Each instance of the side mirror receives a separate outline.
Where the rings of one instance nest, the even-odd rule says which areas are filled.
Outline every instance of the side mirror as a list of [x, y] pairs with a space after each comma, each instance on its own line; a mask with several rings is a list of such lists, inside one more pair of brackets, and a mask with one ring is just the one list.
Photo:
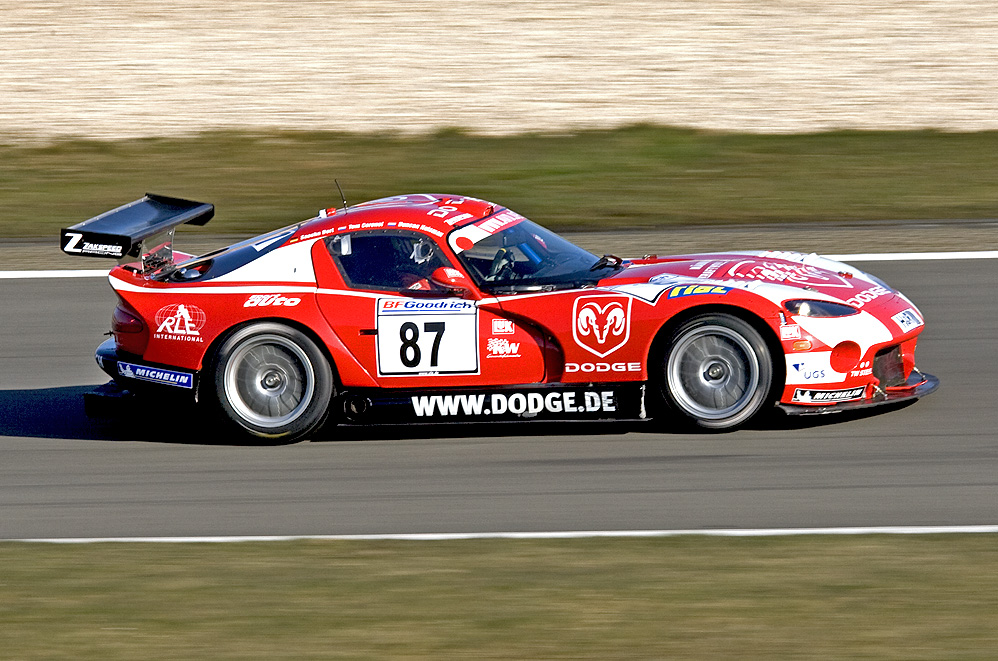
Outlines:
[[430, 276], [431, 282], [436, 285], [448, 290], [462, 297], [467, 297], [473, 292], [473, 285], [467, 276], [462, 272], [454, 268], [443, 266], [434, 270]]

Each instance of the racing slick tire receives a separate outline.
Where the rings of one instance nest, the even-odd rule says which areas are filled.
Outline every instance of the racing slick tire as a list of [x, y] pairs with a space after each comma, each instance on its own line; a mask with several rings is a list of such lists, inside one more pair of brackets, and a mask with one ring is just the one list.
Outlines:
[[279, 323], [265, 322], [242, 327], [225, 339], [213, 360], [213, 396], [225, 420], [238, 430], [261, 442], [287, 443], [300, 440], [318, 428], [325, 420], [334, 387], [331, 367], [323, 353], [309, 337], [294, 328]]
[[661, 365], [662, 393], [669, 408], [678, 413], [700, 428], [719, 431], [734, 429], [752, 419], [769, 399], [774, 372], [770, 350], [763, 336], [748, 322], [728, 314], [719, 313], [701, 315], [687, 320], [676, 329], [664, 353]]

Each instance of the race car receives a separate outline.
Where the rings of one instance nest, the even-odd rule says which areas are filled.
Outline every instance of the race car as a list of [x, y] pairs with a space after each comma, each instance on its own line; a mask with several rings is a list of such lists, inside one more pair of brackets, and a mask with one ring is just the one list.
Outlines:
[[730, 431], [777, 407], [791, 414], [826, 413], [913, 399], [934, 392], [939, 380], [915, 368], [915, 348], [925, 320], [913, 302], [874, 276], [814, 254], [757, 251], [625, 259], [591, 254], [510, 209], [478, 198], [437, 194], [402, 195], [321, 211], [315, 217], [198, 257], [172, 251], [173, 229], [184, 223], [203, 225], [215, 214], [213, 205], [152, 194], [61, 231], [61, 246], [66, 254], [119, 259], [108, 278], [119, 302], [112, 315], [110, 338], [95, 351], [98, 365], [128, 392], [181, 392], [251, 439], [287, 442], [308, 437], [327, 421], [338, 424], [527, 420], [656, 420], [668, 427], [688, 426]]

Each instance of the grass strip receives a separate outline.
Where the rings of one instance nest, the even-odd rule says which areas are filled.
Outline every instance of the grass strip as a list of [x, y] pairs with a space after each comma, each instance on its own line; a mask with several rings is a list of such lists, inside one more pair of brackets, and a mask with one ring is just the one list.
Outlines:
[[602, 539], [563, 541], [342, 542], [311, 541], [206, 545], [113, 543], [72, 546], [14, 543], [0, 544], [0, 648], [6, 658], [134, 659], [139, 658], [409, 658], [414, 659], [471, 658], [619, 659], [632, 658], [895, 658], [918, 659], [992, 658], [998, 646], [998, 544], [994, 535], [870, 536], [855, 537]]
[[717, 133], [651, 126], [563, 134], [484, 137], [451, 130], [425, 136], [361, 135], [326, 132], [214, 132], [187, 138], [142, 139], [118, 142], [70, 141], [44, 145], [0, 144], [0, 237], [52, 237], [62, 228], [152, 191], [216, 203], [218, 216], [211, 226], [216, 233], [253, 234], [314, 215], [318, 209], [341, 204], [333, 179], [339, 180], [350, 203], [407, 192], [438, 192], [472, 195], [499, 202], [555, 229], [643, 228], [698, 224], [799, 221], [993, 218], [998, 207], [998, 132], [967, 133], [913, 132], [841, 132], [801, 135], [753, 135]]

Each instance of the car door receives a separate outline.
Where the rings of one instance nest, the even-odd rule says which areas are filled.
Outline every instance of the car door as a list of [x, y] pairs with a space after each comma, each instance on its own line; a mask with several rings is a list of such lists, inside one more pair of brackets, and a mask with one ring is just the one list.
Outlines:
[[316, 250], [313, 258], [329, 262], [316, 270], [319, 279], [318, 304], [323, 316], [353, 356], [382, 388], [415, 388], [492, 386], [543, 382], [545, 375], [545, 338], [532, 327], [504, 314], [495, 299], [484, 299], [470, 288], [460, 295], [434, 281], [433, 274], [440, 268], [456, 268], [445, 250], [430, 235], [408, 230], [377, 230], [340, 233], [323, 241], [324, 250]]

